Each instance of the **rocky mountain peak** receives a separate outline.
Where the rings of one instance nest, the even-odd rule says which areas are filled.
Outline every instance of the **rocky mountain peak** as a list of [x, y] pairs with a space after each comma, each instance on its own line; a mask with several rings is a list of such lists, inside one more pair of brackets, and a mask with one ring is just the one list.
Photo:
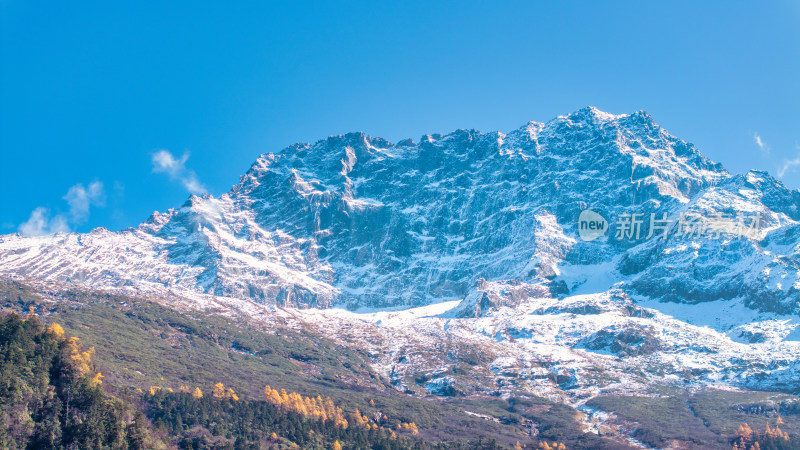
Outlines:
[[[589, 107], [544, 123], [531, 122], [509, 133], [463, 130], [423, 136], [417, 145], [409, 139], [396, 144], [361, 133], [349, 133], [260, 155], [235, 187], [221, 197], [193, 196], [180, 208], [152, 216], [138, 228], [113, 234], [114, 239], [83, 240], [79, 249], [65, 248], [63, 238], [34, 239], [6, 236], [0, 243], [0, 272], [38, 274], [48, 279], [79, 280], [95, 287], [127, 285], [163, 286], [295, 306], [395, 307], [419, 305], [463, 298], [474, 292], [477, 279], [535, 285], [558, 297], [587, 285], [587, 277], [573, 276], [584, 265], [607, 264], [607, 284], [654, 298], [665, 292], [675, 301], [701, 301], [730, 296], [735, 292], [778, 299], [767, 303], [773, 308], [793, 310], [798, 296], [797, 254], [785, 254], [787, 230], [797, 225], [800, 191], [791, 191], [767, 174], [756, 172], [733, 176], [703, 156], [694, 146], [667, 133], [644, 111], [617, 116]], [[646, 240], [615, 239], [612, 232], [591, 244], [578, 239], [577, 218], [584, 208], [593, 209], [613, 223], [631, 212], [648, 219], [651, 213], [677, 217], [692, 211], [712, 215], [759, 211], [768, 227], [757, 239], [777, 243], [770, 250], [755, 245], [736, 245], [737, 251], [721, 251], [721, 241], [696, 238], [689, 252], [671, 249], [671, 240], [655, 244]], [[779, 284], [771, 276], [750, 276], [747, 292], [740, 289], [742, 273], [756, 265], [784, 278]], [[726, 261], [714, 268], [714, 280], [690, 267], [699, 261]]]

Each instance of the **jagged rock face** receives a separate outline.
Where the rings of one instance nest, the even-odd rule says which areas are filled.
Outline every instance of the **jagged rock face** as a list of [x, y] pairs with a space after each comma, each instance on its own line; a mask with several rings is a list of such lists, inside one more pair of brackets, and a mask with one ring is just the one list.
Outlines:
[[[342, 304], [355, 308], [419, 305], [479, 294], [478, 280], [517, 282], [537, 286], [555, 296], [589, 288], [606, 290], [616, 284], [632, 293], [684, 303], [742, 296], [753, 308], [796, 313], [800, 299], [800, 191], [791, 191], [765, 173], [753, 172], [735, 177], [701, 155], [693, 146], [666, 133], [645, 112], [616, 116], [588, 108], [543, 124], [534, 122], [508, 133], [459, 130], [444, 136], [427, 134], [418, 145], [408, 140], [395, 145], [357, 132], [262, 155], [231, 191], [219, 197], [192, 197], [183, 207], [153, 216], [137, 228], [114, 233], [100, 229], [87, 234], [61, 234], [45, 237], [3, 236], [0, 240], [0, 271], [46, 279], [81, 282], [97, 287], [165, 287], [302, 307]], [[756, 238], [705, 239], [672, 237], [644, 240], [614, 239], [613, 230], [603, 239], [585, 243], [578, 238], [576, 218], [587, 206], [611, 221], [627, 212], [679, 215], [686, 212], [734, 214], [742, 210], [761, 213], [764, 232]], [[602, 282], [582, 274], [589, 266], [602, 273]]]

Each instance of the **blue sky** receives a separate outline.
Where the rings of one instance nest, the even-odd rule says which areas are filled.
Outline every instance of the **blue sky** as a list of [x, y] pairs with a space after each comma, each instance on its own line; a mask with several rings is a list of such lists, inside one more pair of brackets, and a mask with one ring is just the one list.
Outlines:
[[491, 2], [329, 2], [87, 2], [0, 1], [0, 233], [50, 231], [64, 229], [86, 231], [97, 226], [119, 229], [139, 224], [153, 211], [182, 205], [191, 189], [219, 195], [229, 189], [260, 153], [357, 129], [392, 140], [463, 128], [509, 131], [530, 120], [545, 121], [589, 105], [614, 113], [648, 110], [657, 122], [733, 172], [763, 168], [796, 189], [800, 183], [800, 1], [747, 2]]

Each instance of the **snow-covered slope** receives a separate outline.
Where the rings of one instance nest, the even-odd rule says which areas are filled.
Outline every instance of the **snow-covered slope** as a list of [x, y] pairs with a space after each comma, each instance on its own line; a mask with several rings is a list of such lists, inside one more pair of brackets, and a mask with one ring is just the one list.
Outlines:
[[[508, 133], [467, 130], [392, 143], [356, 132], [261, 155], [236, 186], [219, 198], [193, 196], [181, 207], [153, 215], [136, 228], [115, 232], [106, 230], [35, 237], [16, 235], [0, 236], [0, 275], [32, 279], [41, 286], [60, 284], [147, 294], [180, 308], [191, 306], [237, 310], [259, 320], [288, 320], [294, 326], [312, 327], [347, 345], [368, 346], [378, 368], [400, 388], [448, 396], [460, 392], [504, 393], [513, 390], [560, 396], [575, 404], [599, 391], [634, 391], [653, 382], [699, 382], [795, 391], [800, 382], [800, 191], [792, 191], [762, 171], [733, 176], [704, 157], [690, 144], [668, 134], [644, 112], [617, 116], [589, 107], [546, 123], [531, 123]], [[607, 220], [608, 230], [590, 242], [580, 237], [578, 219], [587, 208]], [[640, 234], [622, 227], [633, 216], [642, 220]], [[653, 218], [668, 219], [651, 230]]]
[[[766, 390], [782, 390], [797, 393], [800, 388], [800, 321], [795, 317], [753, 312], [735, 300], [723, 300], [693, 305], [672, 303], [667, 305], [644, 299], [635, 302], [620, 289], [603, 293], [570, 296], [565, 298], [533, 297], [513, 307], [502, 306], [486, 316], [470, 318], [459, 317], [457, 301], [398, 311], [355, 313], [339, 309], [288, 311], [298, 319], [346, 344], [365, 346], [374, 355], [378, 369], [401, 389], [411, 392], [422, 389], [433, 394], [446, 396], [479, 394], [512, 395], [521, 391], [579, 406], [585, 400], [600, 393], [645, 394], [652, 385], [735, 386]], [[479, 289], [484, 295], [495, 298], [512, 295], [507, 285], [487, 282]]]

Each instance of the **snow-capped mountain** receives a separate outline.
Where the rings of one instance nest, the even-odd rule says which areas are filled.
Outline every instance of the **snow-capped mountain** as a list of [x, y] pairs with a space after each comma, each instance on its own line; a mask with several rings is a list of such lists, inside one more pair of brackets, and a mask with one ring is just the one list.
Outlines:
[[377, 370], [403, 391], [444, 395], [523, 392], [555, 398], [578, 407], [598, 392], [644, 392], [650, 383], [707, 383], [799, 392], [800, 380], [800, 191], [789, 189], [763, 171], [733, 175], [657, 125], [646, 112], [617, 116], [589, 107], [546, 123], [531, 123], [508, 133], [467, 130], [392, 143], [356, 132], [261, 155], [235, 187], [218, 198], [193, 196], [181, 207], [153, 215], [136, 228], [113, 232], [106, 229], [32, 237], [15, 234], [0, 237], [0, 275], [26, 278], [45, 286], [67, 285], [145, 294], [178, 308], [235, 310], [258, 321], [316, 330], [345, 345], [368, 349]]
[[[590, 107], [545, 123], [531, 123], [508, 133], [459, 130], [447, 135], [425, 135], [418, 144], [408, 139], [395, 144], [356, 132], [261, 155], [236, 186], [218, 198], [192, 196], [182, 207], [153, 215], [139, 227], [118, 232], [98, 229], [86, 234], [69, 233], [42, 237], [11, 235], [0, 237], [0, 272], [45, 280], [77, 282], [96, 288], [139, 287], [201, 292], [288, 306], [404, 307], [461, 299], [477, 292], [479, 280], [521, 282], [557, 297], [579, 292], [602, 292], [616, 286], [632, 294], [680, 302], [740, 298], [756, 309], [785, 313], [800, 311], [800, 191], [791, 191], [764, 172], [731, 175], [687, 143], [667, 133], [645, 112], [615, 116]], [[715, 239], [671, 233], [665, 238], [615, 239], [613, 228], [602, 238], [588, 243], [578, 238], [578, 216], [587, 206], [611, 221], [627, 214], [642, 214], [644, 233], [651, 213], [673, 217], [671, 232], [679, 229], [676, 217], [694, 212], [706, 218], [760, 213], [758, 236], [743, 237], [732, 231]]]

